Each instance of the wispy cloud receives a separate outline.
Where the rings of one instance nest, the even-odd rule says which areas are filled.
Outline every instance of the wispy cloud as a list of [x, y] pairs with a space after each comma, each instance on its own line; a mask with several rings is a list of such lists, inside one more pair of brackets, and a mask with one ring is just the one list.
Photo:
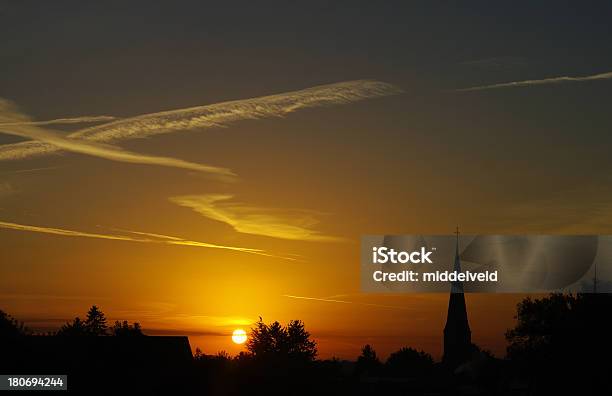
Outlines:
[[51, 120], [37, 121], [28, 121], [10, 122], [0, 123], [0, 127], [14, 126], [25, 125], [35, 125], [39, 126], [43, 125], [66, 124], [92, 123], [97, 122], [105, 122], [112, 121], [117, 119], [117, 117], [104, 115], [102, 116], [83, 116], [71, 118], [60, 118]]
[[2, 173], [9, 174], [31, 173], [42, 171], [59, 169], [61, 167], [57, 166], [50, 166], [48, 167], [40, 167], [34, 168], [20, 169], [3, 171]]
[[119, 235], [120, 234], [110, 234], [94, 233], [58, 228], [22, 224], [0, 221], [0, 228], [20, 231], [24, 231], [73, 237], [93, 238], [98, 239], [112, 240], [145, 243], [152, 243], [172, 245], [188, 246], [209, 248], [230, 250], [239, 252], [278, 257], [265, 252], [264, 250], [258, 249], [221, 245], [197, 241], [186, 240], [181, 238], [166, 236], [162, 236], [158, 234], [138, 233], [146, 235], [157, 235], [162, 238], [149, 238]]
[[110, 145], [79, 139], [66, 138], [54, 131], [28, 123], [28, 117], [17, 110], [11, 102], [4, 100], [0, 100], [0, 130], [5, 133], [28, 138], [50, 145], [56, 148], [111, 160], [121, 162], [157, 165], [180, 168], [210, 173], [226, 177], [236, 176], [229, 169], [194, 163], [174, 158], [148, 155], [130, 152]]
[[331, 303], [348, 304], [353, 304], [373, 307], [394, 309], [407, 310], [411, 309], [409, 307], [390, 305], [379, 304], [359, 302], [353, 301], [333, 299], [331, 298], [319, 298], [302, 296], [288, 295], [282, 295], [282, 297], [301, 300], [307, 300], [314, 301]]
[[324, 235], [313, 229], [318, 222], [310, 212], [302, 210], [280, 209], [272, 209], [252, 206], [237, 202], [231, 202], [233, 195], [213, 194], [194, 195], [171, 197], [171, 201], [181, 206], [189, 208], [210, 219], [222, 222], [229, 225], [238, 232], [248, 234], [265, 236], [283, 239], [294, 240], [328, 242], [336, 242], [344, 240], [339, 237]]
[[62, 151], [55, 146], [43, 142], [30, 140], [22, 142], [2, 145], [0, 145], [0, 160], [19, 160], [47, 154], [58, 154]]
[[571, 82], [581, 82], [612, 79], [612, 72], [602, 73], [593, 75], [578, 77], [574, 77], [564, 76], [540, 79], [509, 82], [465, 88], [454, 90], [458, 92], [464, 92], [486, 90], [493, 89], [517, 87], [523, 87], [541, 85], [566, 83]]
[[[399, 88], [383, 82], [368, 80], [356, 80], [332, 84], [318, 86], [302, 90], [267, 96], [253, 98], [148, 114], [127, 118], [85, 129], [68, 134], [69, 139], [108, 143], [127, 139], [142, 138], [155, 135], [187, 130], [227, 126], [229, 123], [241, 120], [280, 117], [301, 109], [342, 104], [401, 93]], [[38, 155], [53, 154], [65, 148], [41, 140], [32, 142], [24, 142], [0, 146], [0, 160], [22, 159]], [[11, 122], [31, 122], [27, 120], [14, 120]]]

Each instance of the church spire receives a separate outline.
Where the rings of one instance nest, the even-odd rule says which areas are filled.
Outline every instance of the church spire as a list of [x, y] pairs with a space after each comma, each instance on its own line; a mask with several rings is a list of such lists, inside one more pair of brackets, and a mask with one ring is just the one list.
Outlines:
[[[456, 239], [456, 252], [454, 264], [453, 271], [457, 272], [461, 272], [461, 268], [459, 250], [459, 227], [457, 226], [455, 231]], [[451, 293], [463, 293], [463, 285], [461, 281], [451, 282]]]
[[593, 293], [597, 293], [597, 261], [595, 261], [594, 266], [594, 270], [593, 287]]
[[[444, 353], [443, 362], [453, 368], [469, 359], [471, 352], [471, 332], [469, 326], [462, 282], [457, 281], [451, 283], [451, 292], [449, 297], [449, 301], [446, 325], [444, 329]], [[461, 267], [459, 249], [459, 227], [456, 228], [456, 253], [454, 262], [453, 271], [461, 272]]]
[[460, 234], [459, 230], [459, 226], [456, 226], [456, 232], [455, 230], [456, 240], [456, 254], [458, 257], [459, 253], [459, 234]]

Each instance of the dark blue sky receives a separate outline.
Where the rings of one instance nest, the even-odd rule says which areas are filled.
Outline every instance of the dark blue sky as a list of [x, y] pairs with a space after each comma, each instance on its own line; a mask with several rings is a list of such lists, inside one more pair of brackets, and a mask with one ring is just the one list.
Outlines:
[[[1, 59], [0, 80], [4, 95], [39, 106], [58, 88], [74, 93], [101, 85], [114, 92], [144, 88], [154, 80], [166, 90], [193, 83], [194, 74], [210, 76], [223, 86], [221, 90], [208, 80], [205, 87], [215, 89], [214, 97], [233, 97], [339, 80], [368, 77], [387, 80], [393, 83], [437, 90], [485, 83], [562, 75], [594, 74], [612, 68], [611, 29], [612, 4], [608, 2], [471, 2], [462, 6], [452, 2], [380, 2], [364, 1], [287, 3], [283, 2], [124, 2], [36, 1], [4, 2], [0, 7]], [[488, 67], [463, 63], [494, 58], [506, 59], [507, 66]]]

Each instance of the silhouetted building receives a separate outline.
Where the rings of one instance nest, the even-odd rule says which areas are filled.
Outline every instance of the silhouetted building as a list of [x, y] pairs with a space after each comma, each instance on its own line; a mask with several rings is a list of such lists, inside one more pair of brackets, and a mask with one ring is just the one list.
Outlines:
[[[469, 326], [462, 282], [452, 282], [448, 308], [447, 319], [444, 331], [444, 346], [443, 363], [452, 368], [456, 367], [470, 358], [472, 348], [471, 339], [471, 332]], [[458, 229], [455, 261], [453, 270], [459, 272], [461, 271], [459, 252], [459, 248]]]
[[193, 387], [193, 357], [187, 337], [168, 336], [22, 336], [20, 337], [0, 337], [0, 372], [12, 374], [64, 374], [68, 376], [68, 392], [79, 394], [107, 394], [111, 392], [122, 394], [129, 392], [136, 394], [182, 394], [189, 393]]

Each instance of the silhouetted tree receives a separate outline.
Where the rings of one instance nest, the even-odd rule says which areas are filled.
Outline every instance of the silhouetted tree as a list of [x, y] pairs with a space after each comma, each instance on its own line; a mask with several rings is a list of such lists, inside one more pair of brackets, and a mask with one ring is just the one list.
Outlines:
[[288, 352], [290, 356], [300, 359], [311, 361], [316, 357], [317, 353], [316, 343], [310, 339], [310, 333], [305, 330], [304, 322], [297, 320], [292, 320], [287, 327], [287, 334]]
[[280, 352], [277, 340], [272, 335], [271, 327], [277, 328], [281, 325], [277, 322], [275, 322], [269, 326], [263, 322], [262, 318], [260, 316], [259, 320], [251, 330], [246, 345], [248, 351], [255, 357], [262, 357], [271, 354]]
[[8, 314], [1, 310], [0, 311], [0, 336], [17, 336], [28, 335], [29, 331], [22, 322], [17, 321], [17, 320]]
[[56, 335], [61, 336], [84, 336], [90, 334], [87, 329], [84, 322], [77, 316], [73, 321], [65, 324], [59, 329]]
[[105, 316], [101, 310], [94, 304], [88, 311], [86, 320], [84, 321], [77, 317], [71, 322], [69, 322], [62, 326], [56, 334], [62, 336], [81, 336], [85, 335], [100, 336], [109, 334]]
[[200, 358], [201, 360], [204, 355], [200, 348], [198, 347], [197, 346], [193, 355], [194, 359], [199, 360]]
[[389, 356], [385, 364], [385, 368], [388, 375], [400, 377], [421, 377], [430, 372], [433, 367], [433, 358], [427, 353], [408, 347], [404, 347]]
[[297, 320], [293, 320], [289, 322], [288, 326], [284, 327], [277, 321], [276, 321], [267, 326], [261, 318], [251, 330], [246, 346], [248, 351], [256, 358], [288, 358], [294, 360], [313, 361], [317, 353], [316, 343], [310, 339], [310, 335], [305, 329], [303, 322]]
[[366, 344], [362, 349], [362, 354], [358, 357], [355, 369], [356, 374], [360, 376], [371, 376], [380, 374], [381, 369], [382, 365], [375, 351], [370, 344]]
[[131, 325], [126, 321], [120, 322], [116, 320], [110, 331], [112, 335], [117, 336], [140, 336], [144, 335], [141, 328], [140, 324], [136, 322]]
[[107, 334], [108, 326], [107, 328], [106, 319], [104, 313], [94, 304], [89, 310], [85, 322], [85, 326], [90, 334], [98, 336]]
[[571, 324], [572, 309], [576, 303], [576, 298], [571, 295], [553, 294], [546, 298], [533, 300], [528, 296], [517, 305], [517, 325], [506, 332], [506, 338], [509, 342], [508, 351], [508, 357], [516, 359], [524, 357], [532, 359], [536, 355], [542, 356], [548, 352], [555, 338], [564, 332], [563, 328]]
[[552, 294], [546, 298], [536, 299], [526, 298], [517, 305], [516, 326], [506, 332], [506, 337], [509, 343], [508, 350], [508, 357], [521, 366], [531, 382], [536, 392], [555, 388], [566, 392], [577, 391], [584, 394], [588, 390], [600, 392], [604, 389], [612, 394], [607, 365], [600, 363], [601, 359], [607, 359], [612, 352], [612, 325], [609, 313], [612, 309], [612, 295], [602, 294], [580, 294], [574, 295]]

